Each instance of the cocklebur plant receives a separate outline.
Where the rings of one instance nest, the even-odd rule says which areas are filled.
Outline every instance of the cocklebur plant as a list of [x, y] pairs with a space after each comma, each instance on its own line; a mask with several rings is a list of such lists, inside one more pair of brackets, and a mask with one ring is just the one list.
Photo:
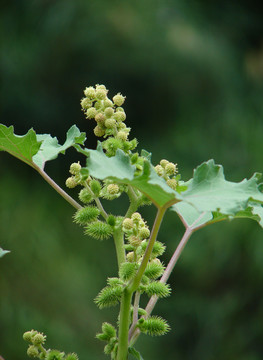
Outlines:
[[[112, 239], [116, 250], [118, 269], [116, 276], [108, 278], [104, 287], [95, 297], [95, 303], [100, 309], [119, 305], [119, 315], [115, 325], [104, 322], [96, 337], [104, 343], [104, 353], [114, 360], [142, 359], [141, 354], [133, 346], [141, 333], [157, 336], [166, 334], [170, 329], [168, 321], [152, 313], [158, 299], [171, 295], [171, 289], [167, 281], [190, 236], [196, 231], [215, 222], [243, 217], [253, 219], [263, 226], [263, 194], [260, 189], [260, 176], [257, 172], [250, 180], [245, 179], [238, 183], [230, 182], [225, 179], [222, 166], [215, 164], [213, 160], [206, 161], [194, 170], [193, 178], [185, 182], [181, 180], [176, 163], [163, 159], [155, 167], [151, 162], [151, 154], [145, 150], [137, 151], [138, 140], [130, 138], [131, 129], [126, 126], [126, 116], [124, 108], [125, 97], [118, 93], [111, 100], [108, 96], [108, 91], [103, 84], [85, 88], [81, 107], [88, 121], [94, 121], [94, 133], [100, 140], [96, 150], [84, 148], [85, 134], [74, 125], [69, 129], [64, 145], [59, 145], [57, 139], [47, 135], [37, 135], [32, 128], [25, 136], [15, 135], [13, 127], [0, 126], [0, 150], [6, 151], [33, 167], [57, 192], [76, 209], [72, 221], [83, 227], [84, 233], [89, 237], [98, 240]], [[163, 263], [161, 257], [165, 250], [165, 245], [156, 239], [165, 213], [168, 209], [179, 216], [185, 228], [184, 234], [167, 266]], [[70, 146], [77, 150], [76, 162], [70, 165], [69, 175], [65, 180], [66, 192], [44, 171], [46, 162], [55, 159], [60, 153], [64, 153]], [[29, 342], [28, 356], [49, 360], [77, 360], [77, 355], [73, 353], [67, 355], [57, 350], [45, 350], [44, 345], [46, 336], [34, 330], [24, 333], [24, 339]], [[102, 203], [127, 196], [129, 200], [129, 206], [124, 214], [108, 214]], [[151, 230], [140, 212], [140, 208], [145, 205], [156, 206], [157, 213]], [[78, 200], [73, 199], [70, 194], [72, 188], [78, 188]], [[148, 303], [144, 309], [141, 305], [141, 299], [145, 296], [149, 298]]]

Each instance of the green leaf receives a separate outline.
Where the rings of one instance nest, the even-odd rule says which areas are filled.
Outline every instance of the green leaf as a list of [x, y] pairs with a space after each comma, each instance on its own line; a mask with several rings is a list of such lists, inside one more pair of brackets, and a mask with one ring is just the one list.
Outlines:
[[0, 150], [5, 151], [16, 157], [29, 165], [34, 167], [32, 160], [33, 156], [39, 151], [41, 144], [37, 139], [36, 133], [31, 128], [24, 136], [14, 135], [14, 126], [7, 127], [0, 123]]
[[193, 179], [187, 182], [188, 189], [181, 194], [184, 199], [183, 201], [172, 206], [171, 209], [177, 212], [180, 217], [190, 226], [194, 229], [219, 221], [236, 218], [249, 218], [258, 221], [263, 227], [263, 209], [261, 205], [263, 202], [263, 195], [260, 191], [258, 182], [261, 174], [255, 173], [250, 180], [245, 179], [238, 183], [226, 181], [223, 171], [222, 165], [216, 165], [212, 159], [198, 166], [194, 173]]
[[156, 206], [161, 207], [165, 205], [168, 202], [172, 200], [176, 201], [176, 197], [181, 199], [181, 196], [168, 186], [164, 180], [157, 175], [153, 167], [149, 161], [145, 159], [143, 171], [140, 175], [136, 175], [136, 167], [130, 163], [130, 158], [122, 150], [118, 149], [115, 156], [109, 157], [104, 153], [100, 143], [99, 142], [97, 150], [82, 149], [79, 145], [75, 146], [77, 150], [87, 156], [87, 169], [90, 175], [101, 180], [110, 179], [117, 183], [130, 184], [146, 195]]
[[86, 138], [84, 133], [80, 133], [79, 129], [74, 125], [68, 130], [66, 137], [66, 141], [63, 145], [59, 145], [56, 137], [51, 137], [49, 134], [37, 135], [37, 140], [42, 142], [41, 146], [37, 154], [33, 157], [33, 161], [39, 168], [43, 169], [46, 162], [57, 158], [58, 154], [60, 153], [64, 154], [67, 149], [72, 146], [76, 144], [83, 144]]
[[[128, 353], [133, 356], [131, 357], [134, 358], [137, 360], [143, 360], [143, 359], [140, 353], [136, 350], [134, 349], [136, 348], [130, 347], [128, 349]], [[129, 358], [130, 360], [130, 357]]]
[[5, 250], [4, 251], [1, 247], [0, 250], [0, 258], [4, 256], [6, 254], [10, 252], [11, 251]]
[[0, 150], [8, 152], [35, 169], [44, 169], [45, 164], [47, 161], [55, 159], [59, 153], [65, 153], [65, 150], [76, 144], [83, 144], [85, 140], [85, 134], [80, 132], [78, 128], [75, 125], [71, 127], [67, 133], [66, 141], [63, 145], [59, 145], [56, 136], [54, 138], [47, 134], [41, 135], [37, 135], [33, 129], [30, 129], [24, 136], [15, 135], [13, 126], [7, 127], [0, 123]]

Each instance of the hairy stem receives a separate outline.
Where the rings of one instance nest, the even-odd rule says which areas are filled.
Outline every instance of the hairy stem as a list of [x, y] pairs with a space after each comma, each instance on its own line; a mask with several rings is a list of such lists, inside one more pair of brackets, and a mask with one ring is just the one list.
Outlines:
[[166, 208], [161, 207], [163, 208], [159, 208], [156, 216], [154, 224], [152, 230], [148, 245], [145, 252], [143, 259], [139, 268], [136, 275], [135, 276], [128, 286], [128, 289], [132, 292], [134, 292], [138, 287], [145, 270], [148, 262], [150, 258], [155, 241], [163, 218], [166, 210]]
[[135, 295], [133, 307], [133, 322], [130, 328], [129, 333], [129, 342], [130, 340], [132, 335], [136, 327], [136, 326], [138, 319], [138, 313], [140, 297], [140, 293], [138, 292], [136, 292]]
[[68, 202], [74, 207], [77, 209], [79, 209], [83, 207], [71, 197], [61, 188], [59, 186], [54, 180], [49, 177], [45, 171], [37, 167], [36, 168], [36, 169], [39, 173], [59, 194]]
[[129, 218], [133, 213], [137, 211], [138, 207], [138, 198], [133, 189], [132, 186], [128, 185], [128, 191], [127, 193], [130, 200], [130, 205], [125, 215], [125, 218]]
[[121, 301], [120, 314], [119, 336], [119, 344], [118, 349], [117, 360], [126, 360], [128, 355], [128, 339], [129, 329], [130, 311], [132, 295], [132, 292], [130, 291], [126, 288], [123, 293]]
[[113, 236], [116, 250], [117, 257], [118, 263], [118, 268], [120, 268], [120, 266], [122, 263], [126, 261], [126, 256], [124, 246], [123, 232], [121, 226], [119, 226], [114, 232]]

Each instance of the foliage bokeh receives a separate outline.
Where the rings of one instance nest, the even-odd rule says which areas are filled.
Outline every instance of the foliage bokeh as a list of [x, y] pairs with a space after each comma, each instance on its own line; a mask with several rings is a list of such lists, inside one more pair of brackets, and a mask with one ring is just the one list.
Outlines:
[[[191, 178], [193, 167], [210, 158], [224, 165], [227, 179], [235, 181], [251, 176], [254, 171], [262, 172], [263, 92], [263, 26], [259, 12], [252, 7], [253, 3], [223, 1], [216, 3], [205, 1], [141, 1], [127, 2], [98, 0], [94, 1], [25, 1], [1, 2], [0, 20], [1, 122], [7, 125], [15, 125], [16, 134], [24, 134], [31, 126], [39, 133], [50, 133], [62, 142], [69, 127], [74, 123], [88, 133], [87, 145], [95, 148], [96, 140], [92, 132], [93, 127], [80, 111], [79, 101], [86, 85], [104, 83], [113, 95], [120, 90], [127, 97], [126, 106], [127, 120], [142, 148], [152, 151], [155, 164], [164, 158], [177, 162], [183, 179]], [[0, 261], [0, 354], [6, 359], [20, 360], [26, 349], [20, 334], [33, 327], [48, 334], [48, 346], [79, 353], [80, 359], [103, 359], [101, 345], [93, 338], [103, 321], [114, 321], [118, 312], [98, 310], [92, 300], [104, 284], [107, 276], [115, 274], [114, 251], [111, 241], [99, 242], [86, 238], [72, 220], [73, 210], [29, 168], [1, 152], [0, 157], [0, 246], [12, 251]], [[195, 234], [186, 248], [170, 281], [173, 291], [171, 298], [158, 302], [158, 312], [169, 320], [173, 330], [167, 335], [156, 339], [140, 338], [138, 346], [146, 359], [220, 359], [259, 360], [263, 352], [262, 337], [263, 326], [260, 320], [263, 314], [262, 290], [263, 270], [262, 259], [263, 253], [262, 230], [255, 224], [246, 220], [214, 225]], [[164, 261], [171, 256], [183, 230], [174, 214], [168, 213], [159, 238], [168, 245]], [[71, 162], [80, 159], [72, 150], [67, 155], [48, 165], [47, 172], [63, 186]], [[145, 207], [144, 214], [150, 224], [153, 211]], [[120, 213], [123, 205], [113, 201], [113, 211]]]

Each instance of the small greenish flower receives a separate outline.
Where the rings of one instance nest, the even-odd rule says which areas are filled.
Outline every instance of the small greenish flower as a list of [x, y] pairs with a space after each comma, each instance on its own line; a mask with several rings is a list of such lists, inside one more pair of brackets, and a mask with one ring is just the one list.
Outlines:
[[97, 114], [97, 109], [96, 111], [95, 107], [89, 107], [91, 108], [87, 109], [86, 113], [86, 117], [89, 119], [91, 119], [95, 118], [95, 117]]
[[85, 91], [84, 89], [84, 94], [87, 98], [94, 99], [95, 97], [95, 92], [96, 94], [94, 87], [90, 86], [92, 87], [86, 87]]
[[107, 187], [107, 192], [111, 195], [115, 195], [119, 193], [120, 189], [118, 185], [116, 184], [109, 184]]
[[125, 99], [125, 97], [123, 96], [119, 93], [113, 97], [113, 101], [116, 106], [120, 106], [124, 103]]
[[37, 347], [34, 345], [30, 345], [27, 350], [27, 355], [30, 357], [38, 357], [39, 353], [38, 347]]
[[75, 177], [72, 176], [72, 177], [67, 178], [66, 183], [65, 183], [68, 188], [74, 188], [78, 185], [76, 181]]
[[105, 130], [98, 125], [94, 128], [94, 133], [97, 137], [101, 137], [105, 134]]
[[81, 169], [81, 165], [78, 163], [72, 163], [70, 166], [70, 170], [69, 170], [72, 175], [76, 175], [79, 174], [79, 173]]

